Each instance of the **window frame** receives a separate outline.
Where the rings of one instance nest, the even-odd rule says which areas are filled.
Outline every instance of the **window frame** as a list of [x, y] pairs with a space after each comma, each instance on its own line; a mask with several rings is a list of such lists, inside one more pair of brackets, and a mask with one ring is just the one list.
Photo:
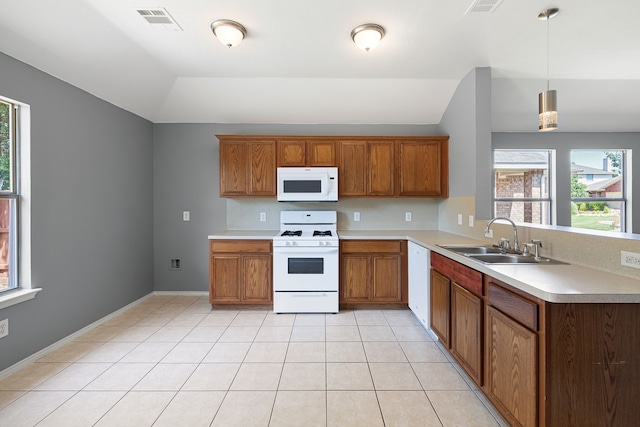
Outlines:
[[11, 101], [0, 98], [0, 102], [9, 106], [9, 143], [10, 157], [9, 164], [10, 172], [9, 176], [10, 182], [9, 188], [5, 190], [0, 189], [0, 200], [9, 200], [10, 210], [8, 264], [8, 287], [0, 290], [0, 294], [6, 292], [12, 291], [20, 288], [20, 271], [18, 258], [20, 251], [20, 207], [19, 152], [19, 118], [20, 110], [19, 105]]

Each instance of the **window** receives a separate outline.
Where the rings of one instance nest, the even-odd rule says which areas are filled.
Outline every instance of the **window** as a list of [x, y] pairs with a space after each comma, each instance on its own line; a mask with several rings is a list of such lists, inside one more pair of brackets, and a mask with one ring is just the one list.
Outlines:
[[17, 252], [18, 208], [18, 184], [16, 178], [16, 108], [13, 104], [0, 100], [0, 292], [18, 287], [17, 272], [17, 264], [16, 260]]
[[627, 231], [627, 210], [631, 208], [626, 196], [627, 180], [625, 176], [626, 172], [626, 166], [629, 154], [626, 150], [571, 150], [571, 227], [605, 231]]
[[545, 150], [494, 150], [494, 212], [496, 217], [507, 217], [514, 221], [538, 224], [551, 224], [550, 174], [553, 151]]

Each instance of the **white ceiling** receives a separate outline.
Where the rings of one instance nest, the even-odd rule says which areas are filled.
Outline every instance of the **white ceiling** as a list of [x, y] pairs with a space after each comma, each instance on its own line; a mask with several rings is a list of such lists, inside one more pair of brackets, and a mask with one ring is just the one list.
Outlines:
[[[1, 0], [0, 5], [0, 51], [14, 57], [153, 122], [375, 124], [438, 124], [460, 80], [475, 67], [492, 67], [493, 131], [534, 131], [537, 127], [537, 94], [546, 87], [547, 23], [536, 18], [540, 11], [555, 4], [562, 12], [550, 22], [550, 88], [558, 90], [561, 131], [640, 131], [640, 0], [620, 0], [605, 4], [595, 0], [543, 0], [504, 0], [493, 13], [465, 13], [473, 0], [52, 0]], [[244, 24], [249, 34], [239, 46], [229, 49], [220, 44], [210, 32], [211, 21], [228, 18]], [[369, 53], [358, 50], [350, 39], [351, 29], [368, 21], [382, 25], [387, 32], [377, 49]], [[155, 31], [137, 12], [137, 8], [165, 7], [184, 31]]]

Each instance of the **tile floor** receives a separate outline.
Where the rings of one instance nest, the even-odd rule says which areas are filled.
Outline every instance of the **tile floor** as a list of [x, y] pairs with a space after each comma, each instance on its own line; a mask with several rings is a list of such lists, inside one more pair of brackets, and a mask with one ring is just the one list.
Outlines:
[[154, 296], [0, 381], [0, 426], [118, 426], [226, 426], [368, 426], [498, 426], [507, 424], [493, 416], [484, 399], [417, 322], [410, 311], [355, 310], [331, 314], [274, 314], [268, 311], [211, 310], [206, 297], [176, 296]]

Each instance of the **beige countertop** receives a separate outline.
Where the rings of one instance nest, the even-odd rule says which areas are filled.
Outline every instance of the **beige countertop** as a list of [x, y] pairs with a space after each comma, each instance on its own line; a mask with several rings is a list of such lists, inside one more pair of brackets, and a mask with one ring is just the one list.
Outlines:
[[[563, 303], [599, 303], [603, 302], [620, 303], [640, 303], [640, 281], [583, 266], [568, 264], [544, 265], [537, 264], [499, 265], [483, 264], [438, 246], [448, 244], [482, 244], [486, 243], [474, 239], [439, 231], [399, 230], [338, 230], [339, 238], [344, 239], [405, 239], [439, 253], [483, 273], [491, 276], [548, 302]], [[231, 230], [210, 235], [208, 239], [269, 239], [276, 234], [278, 230], [236, 231]]]

